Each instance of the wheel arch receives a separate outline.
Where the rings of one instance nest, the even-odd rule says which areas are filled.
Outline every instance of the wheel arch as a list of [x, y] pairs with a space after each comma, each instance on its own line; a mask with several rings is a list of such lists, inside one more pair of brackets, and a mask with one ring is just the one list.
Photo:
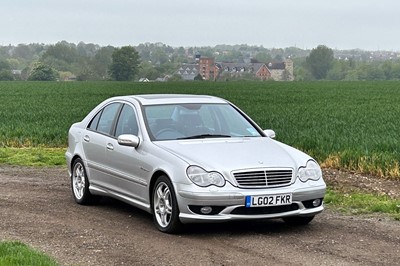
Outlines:
[[83, 161], [82, 157], [76, 154], [76, 155], [73, 156], [71, 160], [70, 165], [68, 165], [68, 167], [70, 170], [70, 175], [72, 175], [73, 166], [77, 159], [79, 159]]
[[[153, 217], [153, 220], [156, 226], [161, 232], [168, 233], [174, 233], [179, 232], [182, 228], [182, 224], [179, 217], [180, 212], [179, 207], [177, 200], [175, 188], [172, 182], [170, 177], [165, 171], [159, 170], [154, 173], [150, 182], [150, 199], [151, 213]], [[157, 190], [159, 185], [163, 186], [161, 194], [163, 194], [163, 196], [157, 196], [157, 203], [154, 202], [154, 198], [153, 191], [155, 188], [157, 184]], [[165, 193], [165, 186], [169, 188], [169, 192]], [[169, 212], [164, 210], [169, 208]], [[160, 179], [160, 182], [156, 181]], [[170, 207], [165, 207], [168, 205]], [[165, 202], [169, 202], [168, 204]]]
[[151, 212], [153, 212], [153, 203], [152, 194], [155, 184], [157, 180], [160, 176], [165, 176], [171, 181], [170, 177], [169, 176], [166, 172], [162, 170], [157, 170], [152, 176], [150, 182], [149, 190], [148, 192], [151, 209]]

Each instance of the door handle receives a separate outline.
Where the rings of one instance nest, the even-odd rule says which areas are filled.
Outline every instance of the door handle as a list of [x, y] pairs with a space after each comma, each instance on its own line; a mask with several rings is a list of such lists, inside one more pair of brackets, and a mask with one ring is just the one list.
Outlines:
[[87, 135], [85, 135], [83, 139], [85, 142], [89, 142], [90, 141], [90, 137]]
[[110, 151], [114, 150], [114, 146], [110, 143], [109, 142], [106, 146], [107, 150], [111, 150]]

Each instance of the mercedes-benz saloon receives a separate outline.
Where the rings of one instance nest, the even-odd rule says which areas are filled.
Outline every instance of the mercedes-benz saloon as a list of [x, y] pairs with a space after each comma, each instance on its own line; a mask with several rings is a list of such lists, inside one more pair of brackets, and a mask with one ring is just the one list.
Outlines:
[[291, 224], [307, 224], [319, 213], [323, 210], [323, 200], [326, 188], [320, 167], [315, 160], [301, 151], [274, 140], [275, 134], [273, 130], [263, 130], [249, 117], [232, 103], [220, 98], [209, 96], [164, 94], [166, 95], [138, 95], [115, 97], [105, 100], [96, 107], [80, 122], [73, 124], [69, 130], [66, 156], [74, 200], [80, 204], [92, 204], [101, 196], [109, 196], [131, 204], [152, 214], [155, 225], [160, 231], [170, 233], [178, 231], [183, 223], [214, 222], [253, 219], [280, 218]]

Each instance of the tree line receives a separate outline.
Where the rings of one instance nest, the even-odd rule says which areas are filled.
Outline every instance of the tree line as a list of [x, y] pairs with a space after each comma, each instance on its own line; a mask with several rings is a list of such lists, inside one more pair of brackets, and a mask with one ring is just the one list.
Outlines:
[[[82, 42], [75, 44], [62, 41], [52, 45], [38, 44], [20, 44], [16, 46], [0, 46], [0, 80], [137, 80], [142, 77], [152, 80], [168, 75], [172, 76], [182, 63], [193, 63], [198, 55], [209, 57], [214, 57], [216, 62], [260, 62], [265, 63], [282, 61], [289, 56], [294, 62], [294, 70], [295, 80], [400, 80], [400, 60], [397, 56], [376, 60], [372, 58], [370, 52], [360, 50], [338, 51], [322, 45], [310, 50], [293, 47], [282, 49], [268, 49], [261, 46], [239, 45], [218, 45], [214, 47], [173, 47], [160, 43], [147, 43], [136, 46], [126, 46], [120, 47], [106, 46], [102, 47], [95, 44], [86, 44]], [[171, 80], [179, 80], [179, 77], [175, 77]], [[348, 56], [340, 56], [344, 53]], [[252, 78], [246, 76], [246, 80]]]
[[367, 61], [354, 60], [353, 58], [335, 59], [333, 50], [323, 45], [321, 45], [316, 48], [311, 50], [310, 54], [304, 59], [299, 58], [297, 61], [298, 66], [295, 70], [296, 80], [345, 80], [352, 81], [361, 80], [400, 80], [400, 59], [394, 59]]

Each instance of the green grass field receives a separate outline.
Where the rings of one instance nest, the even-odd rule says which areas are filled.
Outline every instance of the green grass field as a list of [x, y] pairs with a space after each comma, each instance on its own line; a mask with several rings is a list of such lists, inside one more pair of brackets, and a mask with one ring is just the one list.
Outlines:
[[[340, 167], [378, 175], [399, 178], [400, 174], [399, 166], [400, 156], [399, 138], [400, 118], [400, 81], [391, 82], [230, 82], [226, 83], [198, 82], [162, 83], [88, 82], [0, 82], [1, 105], [0, 110], [0, 148], [40, 147], [44, 151], [48, 148], [66, 148], [67, 132], [70, 125], [80, 120], [94, 107], [104, 99], [117, 95], [152, 93], [179, 93], [208, 94], [222, 97], [231, 101], [247, 113], [265, 129], [270, 128], [276, 131], [278, 140], [301, 149], [316, 158], [323, 166]], [[0, 160], [6, 163], [9, 149], [3, 149], [3, 159], [0, 151]], [[38, 155], [42, 160], [44, 155]]]

